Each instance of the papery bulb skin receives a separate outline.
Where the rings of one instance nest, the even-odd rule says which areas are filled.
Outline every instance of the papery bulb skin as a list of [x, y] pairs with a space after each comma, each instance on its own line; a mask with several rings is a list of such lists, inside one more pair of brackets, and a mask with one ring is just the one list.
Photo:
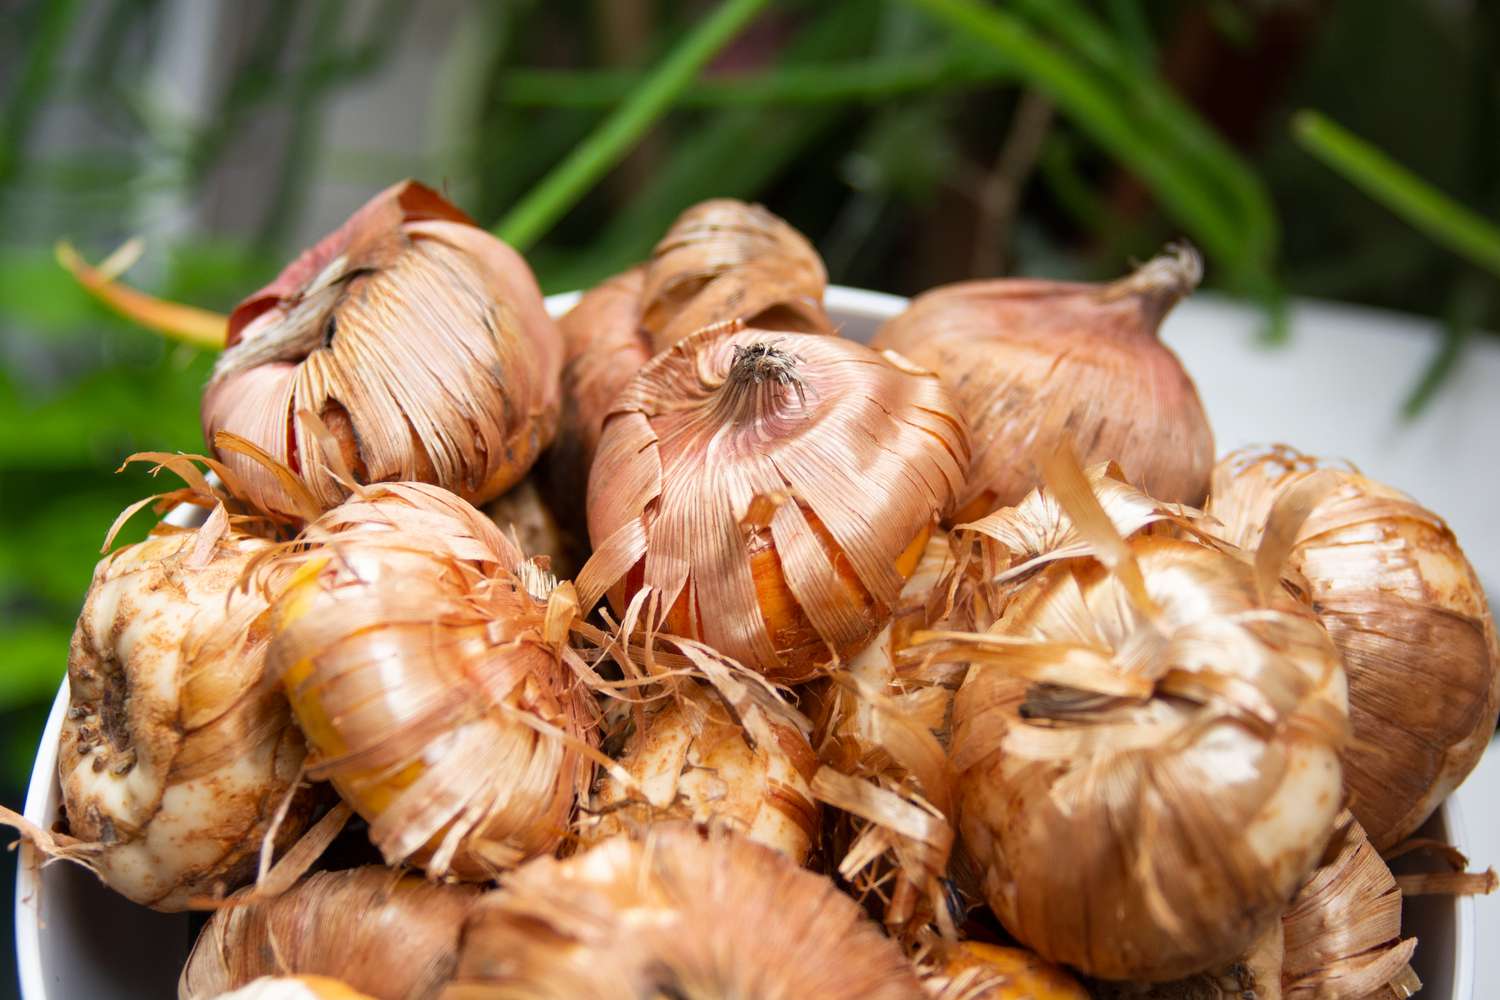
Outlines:
[[624, 614], [636, 592], [651, 588], [648, 616], [664, 631], [697, 639], [775, 680], [794, 684], [817, 676], [831, 660], [855, 654], [884, 627], [937, 519], [950, 509], [968, 462], [967, 434], [937, 378], [899, 358], [839, 338], [729, 327], [704, 330], [656, 357], [620, 394], [607, 421], [589, 485], [589, 529], [595, 552], [577, 580], [584, 605], [607, 591], [617, 614]]
[[[267, 629], [265, 601], [236, 587], [249, 562], [271, 544], [215, 517], [199, 530], [163, 530], [141, 542], [116, 550], [97, 565], [69, 650], [70, 705], [61, 730], [58, 773], [70, 835], [83, 841], [58, 852], [93, 869], [108, 886], [137, 902], [161, 910], [181, 910], [251, 881], [269, 823], [300, 777], [305, 748], [283, 697], [265, 677]], [[275, 838], [279, 848], [288, 846], [307, 825], [313, 802], [309, 793], [296, 793]]]
[[[241, 303], [230, 316], [227, 343], [203, 396], [202, 415], [205, 437], [251, 489], [248, 499], [262, 509], [303, 517], [304, 511], [273, 474], [251, 459], [220, 447], [214, 438], [222, 431], [243, 437], [299, 476], [320, 508], [333, 507], [349, 494], [337, 471], [364, 483], [409, 479], [441, 485], [476, 503], [495, 497], [521, 478], [554, 436], [558, 415], [562, 341], [529, 268], [520, 256], [430, 189], [406, 180], [376, 195], [341, 227], [288, 266], [274, 282]], [[305, 413], [316, 415], [332, 434], [331, 442], [321, 441]]]
[[963, 841], [985, 870], [984, 889], [990, 907], [1013, 934], [1044, 957], [1105, 979], [1171, 980], [1228, 963], [1270, 926], [1320, 856], [1341, 802], [1339, 758], [1346, 712], [1343, 670], [1322, 627], [1289, 599], [1261, 607], [1250, 568], [1234, 557], [1185, 540], [1145, 537], [1130, 544], [1147, 589], [1163, 613], [1155, 632], [1131, 608], [1116, 578], [1091, 559], [1058, 562], [1023, 585], [992, 632], [1015, 643], [1005, 653], [1045, 664], [1096, 649], [1123, 674], [1131, 663], [1160, 677], [1138, 698], [1072, 693], [1008, 676], [1001, 667], [976, 663], [955, 701], [953, 754]]
[[605, 418], [621, 388], [650, 360], [653, 352], [639, 325], [645, 267], [635, 267], [584, 292], [577, 304], [557, 322], [566, 349], [561, 379], [561, 415], [555, 444], [545, 458], [549, 491], [571, 522], [586, 524], [585, 506], [588, 478]]
[[[956, 564], [946, 532], [934, 530], [915, 569], [904, 585], [891, 621], [869, 645], [849, 659], [840, 679], [803, 688], [800, 702], [814, 723], [814, 738], [820, 761], [830, 771], [855, 778], [832, 793], [823, 851], [837, 866], [850, 891], [879, 917], [893, 936], [910, 943], [932, 926], [941, 931], [950, 908], [948, 879], [954, 836], [951, 777], [945, 756], [952, 700], [966, 667], [909, 656], [914, 634], [938, 626], [946, 609], [947, 581]], [[876, 837], [883, 842], [882, 848], [871, 848]]]
[[1417, 945], [1416, 939], [1401, 937], [1402, 892], [1394, 877], [1351, 813], [1345, 810], [1339, 818], [1337, 831], [1325, 861], [1306, 881], [1283, 916], [1284, 952], [1280, 976], [1283, 1000], [1364, 1000], [1368, 997], [1408, 997], [1421, 987], [1409, 963]]
[[1174, 304], [1189, 293], [1201, 277], [1201, 261], [1193, 250], [1178, 246], [1115, 283], [1098, 285], [1023, 279], [1002, 279], [964, 282], [928, 291], [880, 329], [871, 345], [897, 351], [942, 377], [970, 428], [975, 453], [969, 480], [952, 521], [960, 524], [1015, 504], [1039, 482], [1034, 460], [1069, 446], [1085, 464], [1113, 461], [1122, 465], [1127, 480], [1161, 501], [1199, 505], [1204, 500], [1214, 459], [1213, 434], [1195, 387], [1175, 354], [1158, 340], [1157, 329]]
[[799, 232], [762, 206], [729, 199], [713, 199], [697, 204], [680, 215], [655, 248], [643, 276], [640, 325], [655, 355], [704, 328], [737, 320], [753, 327], [808, 333], [833, 333], [835, 328], [822, 306], [828, 278], [820, 256]]
[[[481, 895], [478, 887], [428, 882], [414, 875], [374, 866], [311, 874], [277, 897], [235, 900], [238, 905], [218, 909], [200, 933], [180, 977], [178, 1000], [208, 1000], [232, 990], [246, 990], [245, 996], [257, 1000], [299, 1000], [309, 996], [324, 1000], [349, 1000], [366, 995], [373, 1000], [435, 1000], [455, 972], [462, 925]], [[264, 977], [298, 977], [311, 993], [275, 992]], [[257, 995], [256, 984], [270, 992]]]
[[681, 215], [657, 245], [649, 261], [613, 277], [586, 292], [558, 324], [566, 350], [562, 379], [562, 414], [556, 444], [546, 458], [549, 489], [565, 516], [582, 524], [588, 477], [604, 422], [618, 393], [652, 357], [704, 327], [739, 321], [749, 326], [808, 333], [833, 333], [836, 329], [822, 307], [827, 275], [815, 250], [798, 232], [765, 208], [731, 199], [715, 199], [696, 204]]
[[723, 825], [780, 852], [797, 864], [806, 863], [819, 829], [820, 811], [809, 787], [818, 762], [806, 737], [794, 727], [776, 719], [737, 721], [707, 687], [685, 682], [672, 695], [645, 706], [640, 722], [633, 726], [617, 762], [641, 787], [634, 793], [612, 775], [602, 774], [589, 806], [596, 820], [583, 826], [579, 837], [586, 846], [667, 818]]
[[730, 831], [666, 822], [629, 837], [618, 836], [564, 860], [540, 858], [511, 873], [499, 892], [487, 894], [467, 923], [458, 974], [443, 1000], [615, 998], [817, 998], [828, 1000], [918, 1000], [924, 994], [902, 951], [825, 877], [802, 869], [779, 853]]
[[1085, 473], [1065, 457], [1048, 462], [1050, 486], [956, 533], [968, 587], [978, 588], [976, 632], [929, 632], [917, 653], [970, 667], [954, 701], [951, 753], [962, 842], [981, 874], [985, 901], [1011, 934], [1043, 957], [1099, 979], [1157, 983], [1223, 968], [1241, 957], [1270, 929], [1323, 852], [1341, 804], [1340, 754], [1348, 735], [1345, 675], [1333, 642], [1304, 605], [1257, 574], [1250, 557], [1209, 536], [1202, 513], [1154, 501], [1118, 480], [1105, 465]]
[[1410, 497], [1347, 468], [1331, 468], [1292, 449], [1283, 447], [1263, 452], [1249, 450], [1228, 455], [1216, 469], [1209, 508], [1229, 540], [1244, 547], [1258, 545], [1275, 502], [1314, 474], [1331, 478], [1333, 488], [1309, 512], [1297, 532], [1283, 571], [1296, 588], [1304, 593], [1341, 652], [1349, 677], [1349, 699], [1354, 738], [1345, 752], [1345, 776], [1351, 808], [1377, 849], [1389, 848], [1412, 834], [1475, 767], [1493, 735], [1500, 709], [1500, 657], [1494, 623], [1481, 584], [1446, 522]]
[[1089, 994], [1079, 982], [1061, 968], [1024, 949], [970, 941], [963, 941], [943, 949], [938, 970], [923, 982], [932, 1000], [1089, 1000]]
[[310, 774], [327, 779], [369, 824], [369, 836], [389, 864], [413, 863], [432, 875], [485, 880], [531, 856], [552, 850], [567, 832], [576, 796], [587, 792], [592, 770], [584, 754], [593, 743], [593, 701], [568, 664], [577, 654], [547, 634], [548, 594], [530, 592], [553, 578], [534, 569], [484, 515], [454, 495], [427, 484], [384, 484], [328, 512], [304, 530], [302, 546], [271, 567], [276, 589], [270, 657], [312, 750]]

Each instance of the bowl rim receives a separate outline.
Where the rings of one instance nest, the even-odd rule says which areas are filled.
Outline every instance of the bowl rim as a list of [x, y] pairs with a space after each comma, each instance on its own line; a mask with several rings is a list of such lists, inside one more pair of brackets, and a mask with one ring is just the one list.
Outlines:
[[[20, 994], [23, 1000], [58, 1000], [48, 997], [43, 975], [41, 935], [45, 927], [40, 911], [42, 889], [40, 852], [23, 838], [18, 849], [14, 903], [14, 927]], [[31, 772], [23, 812], [25, 819], [49, 828], [60, 806], [61, 791], [57, 773], [57, 741], [69, 700], [69, 682], [64, 675], [54, 699]], [[887, 320], [904, 309], [909, 300], [903, 296], [830, 284], [825, 293], [825, 306], [829, 313], [874, 321]], [[1475, 903], [1471, 895], [1454, 897], [1456, 911], [1453, 946], [1455, 955], [1454, 1000], [1472, 1000], [1475, 971]], [[1469, 840], [1462, 812], [1452, 795], [1439, 806], [1450, 842], [1462, 851]], [[575, 304], [582, 292], [572, 291], [547, 296], [544, 303], [550, 314], [557, 317]], [[180, 518], [190, 510], [180, 506], [167, 514], [166, 521]]]

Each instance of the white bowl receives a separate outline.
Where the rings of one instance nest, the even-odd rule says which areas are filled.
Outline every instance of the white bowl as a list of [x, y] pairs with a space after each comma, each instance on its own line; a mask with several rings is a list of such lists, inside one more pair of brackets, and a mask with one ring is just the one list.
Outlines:
[[[1500, 544], [1490, 518], [1464, 504], [1485, 504], [1495, 492], [1464, 476], [1493, 475], [1494, 463], [1472, 463], [1492, 446], [1479, 440], [1485, 426], [1464, 420], [1464, 393], [1500, 383], [1491, 373], [1476, 377], [1472, 366], [1423, 421], [1389, 430], [1399, 395], [1432, 341], [1382, 327], [1382, 313], [1320, 313], [1315, 305], [1294, 313], [1292, 348], [1275, 354], [1261, 350], [1253, 334], [1258, 321], [1251, 310], [1211, 300], [1192, 300], [1177, 310], [1164, 333], [1194, 376], [1217, 433], [1220, 450], [1271, 440], [1290, 440], [1314, 451], [1352, 458], [1373, 475], [1418, 492], [1453, 523], [1484, 579], [1500, 581]], [[92, 874], [67, 862], [40, 867], [38, 852], [22, 845], [14, 915], [23, 1000], [154, 1000], [175, 995], [176, 979], [192, 943], [193, 917], [183, 914], [163, 914], [139, 907], [103, 887]], [[1414, 965], [1424, 983], [1423, 1000], [1469, 1000], [1473, 997], [1474, 908], [1469, 898], [1419, 897], [1406, 901], [1402, 933], [1419, 938]], [[60, 791], [56, 771], [57, 743], [69, 696], [66, 680], [58, 691], [37, 755], [24, 813], [30, 821], [49, 828], [60, 816]], [[849, 337], [867, 341], [879, 323], [905, 307], [901, 297], [833, 286], [827, 294], [827, 307]], [[1467, 838], [1455, 805], [1450, 800], [1421, 832], [1463, 848]], [[577, 300], [571, 293], [548, 298], [548, 308], [557, 315]], [[1468, 434], [1474, 441], [1464, 464], [1448, 464], [1443, 457], [1463, 453]], [[1500, 352], [1480, 359], [1500, 371]], [[1424, 466], [1439, 478], [1416, 483]]]

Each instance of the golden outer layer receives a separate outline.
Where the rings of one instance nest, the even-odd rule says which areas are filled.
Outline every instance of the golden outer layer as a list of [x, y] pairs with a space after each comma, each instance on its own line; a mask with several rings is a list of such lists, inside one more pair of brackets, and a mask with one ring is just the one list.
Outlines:
[[[1283, 571], [1308, 598], [1342, 654], [1349, 677], [1350, 713], [1354, 737], [1345, 753], [1345, 778], [1352, 810], [1378, 849], [1392, 846], [1413, 833], [1476, 766], [1493, 733], [1500, 710], [1500, 646], [1482, 587], [1447, 524], [1406, 495], [1347, 469], [1323, 469], [1334, 485], [1303, 521]], [[1246, 547], [1258, 544], [1273, 505], [1293, 487], [1320, 471], [1319, 461], [1284, 447], [1263, 453], [1243, 452], [1230, 455], [1216, 468], [1209, 512], [1220, 520], [1228, 540]]]
[[639, 324], [644, 267], [637, 267], [611, 278], [584, 293], [576, 305], [557, 322], [566, 349], [561, 378], [561, 413], [557, 437], [545, 460], [550, 490], [559, 503], [567, 505], [570, 519], [582, 523], [588, 478], [605, 420], [619, 391], [653, 355]]
[[923, 981], [932, 1000], [1089, 1000], [1089, 995], [1078, 981], [1061, 968], [1024, 949], [964, 940], [946, 951], [939, 972]]
[[[331, 508], [349, 494], [327, 466], [339, 460], [361, 482], [416, 480], [439, 484], [476, 503], [495, 497], [524, 475], [556, 431], [562, 346], [532, 273], [521, 257], [424, 186], [406, 180], [378, 194], [339, 229], [288, 266], [273, 284], [247, 299], [231, 314], [228, 341], [203, 396], [202, 419], [206, 438], [252, 491], [248, 499], [263, 509], [301, 517], [304, 509], [265, 467], [245, 456], [218, 448], [215, 436], [223, 430], [247, 439], [302, 478], [318, 507]], [[304, 412], [318, 416], [331, 432], [339, 455], [327, 455]]]
[[827, 279], [819, 256], [801, 235], [765, 208], [729, 199], [713, 199], [687, 209], [658, 244], [649, 262], [613, 277], [586, 292], [558, 324], [566, 350], [562, 378], [562, 412], [557, 439], [546, 460], [550, 490], [570, 520], [583, 521], [587, 481], [604, 423], [618, 394], [650, 358], [704, 327], [736, 321], [757, 327], [811, 333], [833, 333], [835, 328], [821, 306]]
[[621, 1000], [751, 998], [758, 1000], [888, 1000], [921, 998], [921, 988], [901, 951], [827, 878], [801, 869], [779, 853], [726, 830], [709, 830], [676, 823], [655, 826], [636, 837], [617, 837], [565, 860], [538, 859], [508, 875], [501, 890], [486, 896], [467, 924], [457, 978], [443, 1000], [617, 998]]
[[[366, 994], [374, 1000], [433, 1000], [454, 974], [462, 924], [479, 898], [478, 888], [431, 882], [377, 866], [310, 875], [279, 896], [245, 902], [218, 910], [200, 934], [179, 979], [178, 1000], [207, 1000], [270, 976], [325, 977], [340, 981], [355, 996]], [[320, 992], [312, 995], [337, 999], [341, 994]]]
[[736, 660], [782, 682], [799, 682], [815, 676], [832, 656], [848, 657], [868, 643], [885, 623], [937, 517], [949, 509], [968, 462], [966, 431], [936, 378], [896, 357], [836, 338], [755, 330], [705, 330], [655, 358], [620, 395], [607, 422], [590, 482], [589, 527], [595, 553], [577, 580], [584, 605], [608, 591], [618, 614], [642, 587], [652, 588], [654, 624], [705, 642]]
[[545, 637], [547, 605], [527, 592], [517, 553], [488, 519], [452, 494], [423, 484], [389, 484], [324, 515], [303, 536], [308, 543], [271, 570], [282, 583], [274, 611], [270, 666], [280, 677], [313, 753], [309, 773], [328, 780], [369, 823], [369, 835], [389, 863], [416, 863], [432, 874], [486, 879], [527, 857], [553, 849], [567, 830], [576, 795], [586, 792], [591, 775], [585, 753], [593, 740], [591, 699], [563, 659], [572, 653]]
[[589, 807], [598, 819], [582, 824], [581, 841], [589, 845], [666, 818], [723, 824], [801, 864], [807, 860], [820, 827], [820, 812], [809, 786], [818, 762], [805, 736], [792, 726], [772, 718], [741, 724], [705, 686], [686, 682], [671, 696], [648, 705], [638, 726], [633, 727], [617, 762], [640, 785], [640, 793], [631, 793], [613, 774], [601, 774]]
[[799, 232], [762, 206], [729, 199], [709, 199], [683, 212], [656, 246], [642, 277], [640, 326], [655, 355], [708, 326], [739, 320], [754, 327], [809, 333], [833, 333], [835, 328], [822, 306], [828, 276], [819, 255]]
[[1146, 536], [1125, 543], [1156, 611], [1149, 616], [1117, 576], [1089, 557], [1055, 563], [1019, 588], [989, 636], [969, 638], [973, 666], [955, 701], [952, 758], [958, 777], [960, 825], [966, 846], [983, 868], [985, 897], [1009, 931], [1039, 954], [1103, 979], [1172, 980], [1229, 963], [1271, 925], [1321, 855], [1340, 804], [1339, 754], [1346, 728], [1344, 675], [1332, 644], [1317, 622], [1284, 594], [1262, 605], [1251, 566], [1235, 557], [1186, 540]]
[[[97, 565], [69, 652], [70, 705], [61, 730], [58, 768], [71, 835], [85, 841], [68, 852], [95, 870], [108, 885], [135, 901], [164, 910], [184, 909], [193, 898], [217, 895], [251, 879], [267, 824], [298, 777], [305, 750], [282, 695], [265, 684], [265, 601], [235, 589], [249, 561], [269, 543], [240, 533], [217, 517], [200, 531], [168, 531], [114, 552]], [[277, 833], [283, 847], [305, 828], [309, 802], [299, 796]]]
[[879, 330], [871, 345], [897, 351], [941, 376], [971, 431], [975, 459], [953, 520], [970, 521], [1016, 503], [1039, 482], [1035, 462], [1068, 444], [1084, 463], [1118, 461], [1130, 482], [1163, 501], [1197, 504], [1205, 497], [1214, 456], [1212, 432], [1193, 383], [1174, 354], [1157, 339], [1157, 328], [1170, 308], [1196, 284], [1202, 267], [1193, 251], [1179, 250], [1151, 261], [1135, 273], [1112, 284], [1096, 285], [1011, 279], [963, 282], [927, 292]]

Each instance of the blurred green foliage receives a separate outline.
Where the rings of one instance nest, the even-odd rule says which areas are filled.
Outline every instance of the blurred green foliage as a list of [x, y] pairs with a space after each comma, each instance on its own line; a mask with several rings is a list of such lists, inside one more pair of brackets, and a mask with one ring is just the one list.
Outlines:
[[[232, 27], [210, 55], [216, 85], [186, 114], [159, 73], [183, 13], [210, 7], [163, 0], [21, 0], [0, 15], [0, 452], [0, 755], [8, 789], [23, 785], [43, 705], [63, 671], [69, 632], [106, 528], [122, 506], [153, 489], [141, 470], [113, 471], [132, 450], [202, 450], [196, 398], [213, 359], [126, 326], [89, 301], [52, 262], [52, 242], [68, 236], [94, 259], [137, 232], [148, 237], [148, 256], [130, 279], [171, 298], [225, 311], [313, 237], [304, 220], [331, 191], [369, 191], [409, 173], [443, 186], [479, 220], [496, 223], [538, 189], [546, 201], [526, 226], [530, 257], [548, 291], [587, 285], [643, 257], [679, 211], [715, 194], [761, 199], [808, 233], [826, 256], [832, 280], [905, 293], [980, 273], [1014, 271], [1099, 278], [1185, 234], [1209, 253], [1210, 283], [1273, 307], [1288, 293], [1344, 298], [1446, 317], [1453, 334], [1434, 350], [1436, 374], [1454, 365], [1470, 330], [1498, 325], [1493, 280], [1422, 237], [1296, 145], [1288, 124], [1293, 108], [1319, 108], [1461, 203], [1492, 217], [1499, 208], [1500, 4], [1392, 0], [774, 0], [718, 54], [701, 83], [638, 92], [664, 58], [711, 55], [680, 48], [717, 4], [704, 0], [516, 0], [510, 3], [323, 0], [211, 5]], [[343, 101], [389, 78], [433, 89], [426, 140], [414, 146], [340, 132]], [[637, 109], [616, 143], [597, 139], [622, 106]], [[579, 156], [561, 181], [553, 168]]]

